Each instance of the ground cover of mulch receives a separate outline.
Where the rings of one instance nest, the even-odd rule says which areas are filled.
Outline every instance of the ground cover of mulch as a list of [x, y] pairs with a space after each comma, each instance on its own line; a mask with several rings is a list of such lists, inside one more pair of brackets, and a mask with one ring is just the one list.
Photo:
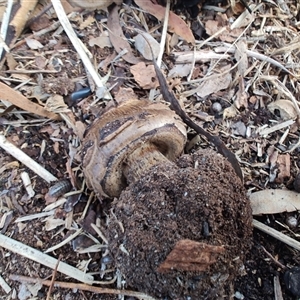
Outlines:
[[[0, 233], [20, 242], [94, 276], [102, 289], [93, 290], [91, 286], [80, 286], [75, 279], [40, 263], [25, 257], [22, 249], [9, 250], [6, 246], [1, 247], [0, 273], [1, 277], [0, 299], [118, 299], [117, 292], [124, 288], [131, 291], [109, 257], [103, 233], [108, 225], [112, 199], [99, 199], [86, 187], [82, 170], [81, 142], [85, 129], [106, 109], [131, 97], [162, 101], [154, 69], [145, 59], [149, 59], [145, 45], [137, 51], [133, 41], [141, 31], [146, 32], [155, 39], [150, 43], [155, 55], [159, 56], [164, 20], [157, 21], [166, 8], [153, 9], [149, 1], [124, 1], [121, 7], [113, 6], [87, 10], [62, 2], [65, 11], [77, 36], [90, 53], [91, 65], [101, 77], [110, 94], [106, 93], [88, 67], [82, 63], [80, 54], [58, 22], [57, 13], [48, 0], [38, 4], [34, 14], [13, 44], [7, 43], [11, 51], [4, 52], [0, 71], [0, 83], [8, 88], [0, 87], [0, 134], [57, 178], [60, 183], [78, 192], [53, 200], [49, 195], [50, 183], [0, 147]], [[197, 5], [170, 4], [175, 19], [170, 18], [161, 67], [173, 92], [190, 117], [209, 132], [219, 136], [225, 144], [237, 157], [244, 176], [244, 186], [253, 204], [254, 219], [297, 241], [300, 235], [298, 211], [300, 207], [298, 196], [300, 189], [298, 180], [300, 143], [299, 132], [299, 36], [299, 3], [295, 1], [255, 1], [245, 4], [233, 2], [207, 1]], [[239, 299], [297, 299], [300, 295], [299, 283], [288, 288], [292, 281], [283, 276], [291, 268], [300, 266], [299, 244], [292, 246], [255, 228], [249, 243], [244, 268], [231, 286], [232, 298]], [[207, 140], [189, 129], [185, 153], [191, 154], [200, 149], [214, 148]], [[128, 292], [124, 299], [146, 298], [142, 290], [139, 295]], [[270, 194], [271, 190], [282, 191], [283, 204]], [[254, 204], [254, 193], [266, 191]], [[79, 92], [87, 93], [77, 101], [73, 99]], [[54, 281], [63, 283], [60, 287], [56, 285], [49, 287]], [[124, 36], [117, 40], [120, 28]], [[63, 179], [70, 179], [70, 187]], [[121, 51], [129, 45], [127, 53]], [[6, 4], [1, 2], [3, 12]], [[39, 280], [48, 280], [47, 285]]]

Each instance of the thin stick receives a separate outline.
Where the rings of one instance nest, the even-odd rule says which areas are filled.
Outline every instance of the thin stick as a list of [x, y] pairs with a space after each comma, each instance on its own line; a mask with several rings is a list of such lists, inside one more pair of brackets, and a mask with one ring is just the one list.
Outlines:
[[164, 52], [166, 40], [168, 24], [169, 22], [170, 4], [170, 0], [167, 0], [165, 11], [165, 15], [163, 27], [160, 44], [160, 49], [159, 54], [157, 60], [157, 64], [159, 67], [161, 66], [162, 58]]
[[7, 152], [18, 160], [25, 165], [42, 178], [49, 183], [52, 181], [56, 181], [58, 179], [57, 178], [32, 159], [26, 154], [21, 150], [7, 140], [3, 134], [0, 134], [0, 147], [4, 149]]
[[46, 300], [50, 300], [51, 294], [54, 284], [57, 272], [57, 269], [59, 264], [61, 260], [61, 254], [58, 259], [54, 270], [53, 269], [53, 273], [52, 276], [51, 281], [47, 295], [47, 296]]
[[11, 292], [11, 288], [3, 278], [4, 277], [0, 276], [0, 285], [5, 292], [7, 294]]
[[300, 250], [300, 242], [299, 242], [284, 234], [262, 223], [254, 219], [253, 220], [253, 226], [258, 229], [268, 234], [282, 242], [298, 250]]
[[[2, 247], [29, 259], [39, 263], [52, 269], [54, 269], [57, 263], [57, 259], [56, 259], [22, 243], [17, 241], [2, 234], [0, 234], [0, 243], [1, 247]], [[69, 265], [61, 261], [58, 265], [57, 270], [62, 273], [81, 282], [92, 284], [94, 280], [93, 276], [85, 273], [76, 268]]]
[[[77, 37], [66, 15], [60, 0], [52, 0], [52, 3], [55, 10], [58, 18], [61, 23], [61, 24], [73, 45], [76, 50], [78, 53], [84, 65], [90, 74], [98, 88], [103, 87], [104, 87], [104, 85], [99, 75], [94, 68], [91, 62], [83, 48], [81, 42]], [[112, 98], [110, 94], [107, 92], [106, 94], [110, 100]]]
[[13, 0], [8, 0], [7, 2], [7, 6], [2, 18], [2, 22], [0, 32], [0, 37], [2, 40], [3, 46], [0, 46], [0, 58], [2, 57], [3, 49], [7, 52], [9, 52], [9, 49], [5, 42], [7, 34], [7, 31], [11, 15], [12, 8], [13, 4]]
[[[83, 291], [87, 291], [92, 292], [98, 294], [107, 294], [122, 295], [132, 297], [136, 297], [140, 299], [149, 300], [154, 300], [156, 299], [143, 293], [133, 291], [125, 290], [121, 290], [105, 288], [97, 287], [84, 284], [81, 284], [69, 282], [54, 281], [55, 287], [70, 289], [79, 289]], [[37, 278], [32, 278], [24, 276], [16, 275], [10, 275], [9, 279], [21, 282], [30, 283], [40, 283], [44, 285], [48, 286], [52, 283], [51, 282], [50, 280], [44, 280]]]

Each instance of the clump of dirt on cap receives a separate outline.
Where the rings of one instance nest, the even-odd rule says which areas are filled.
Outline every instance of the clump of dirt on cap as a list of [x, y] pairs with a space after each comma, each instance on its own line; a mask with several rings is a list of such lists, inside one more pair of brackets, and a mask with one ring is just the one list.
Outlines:
[[[209, 150], [200, 151], [194, 154], [182, 156], [174, 165], [167, 164], [154, 167], [138, 181], [130, 185], [113, 204], [113, 213], [109, 219], [108, 229], [109, 246], [117, 268], [121, 271], [129, 288], [144, 292], [158, 299], [214, 299], [229, 296], [231, 283], [241, 272], [245, 255], [252, 243], [252, 217], [250, 205], [241, 182], [234, 172], [231, 166], [221, 155]], [[203, 251], [188, 251], [190, 241]], [[206, 251], [210, 252], [212, 247], [212, 253], [206, 253], [201, 265], [197, 259]], [[169, 255], [177, 244], [178, 250], [174, 255]]]

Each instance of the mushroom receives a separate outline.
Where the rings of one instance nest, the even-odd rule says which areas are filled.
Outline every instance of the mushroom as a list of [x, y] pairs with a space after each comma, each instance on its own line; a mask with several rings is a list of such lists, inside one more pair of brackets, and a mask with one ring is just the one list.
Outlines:
[[241, 180], [236, 174], [231, 164], [222, 156], [211, 150], [200, 150], [193, 154], [181, 156], [186, 139], [186, 132], [184, 124], [166, 105], [146, 101], [132, 100], [124, 103], [118, 107], [110, 109], [94, 122], [87, 132], [83, 142], [83, 168], [87, 183], [101, 197], [118, 197], [112, 204], [106, 231], [109, 249], [115, 265], [124, 277], [128, 287], [147, 293], [158, 299], [209, 299], [230, 298], [232, 283], [243, 268], [243, 262], [247, 252], [251, 248], [252, 226], [251, 207]]
[[113, 3], [116, 3], [117, 5], [121, 5], [123, 1], [124, 0], [84, 0], [86, 1], [78, 0], [69, 0], [72, 6], [79, 7], [90, 10], [99, 9], [105, 9], [110, 5]]
[[130, 100], [117, 107], [109, 110], [93, 123], [86, 135], [83, 142], [83, 168], [87, 183], [90, 188], [97, 192], [99, 196], [110, 197], [118, 197], [123, 189], [131, 182], [136, 181], [139, 177], [153, 166], [159, 164], [166, 163], [170, 163], [176, 159], [183, 151], [186, 140], [186, 130], [184, 125], [180, 118], [165, 105], [148, 101], [134, 100]]

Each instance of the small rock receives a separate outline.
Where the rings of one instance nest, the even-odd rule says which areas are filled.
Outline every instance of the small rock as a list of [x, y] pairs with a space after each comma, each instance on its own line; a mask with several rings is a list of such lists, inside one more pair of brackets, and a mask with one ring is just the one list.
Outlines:
[[222, 108], [221, 104], [219, 102], [215, 102], [212, 104], [212, 108], [213, 112], [217, 113], [221, 112]]
[[298, 219], [294, 216], [288, 216], [286, 219], [286, 224], [291, 228], [296, 228], [298, 225]]
[[241, 300], [245, 299], [244, 295], [242, 294], [238, 291], [236, 291], [234, 295], [235, 298]]
[[[152, 60], [152, 55], [151, 51], [149, 47], [149, 43], [154, 55], [154, 58], [157, 58], [160, 50], [160, 48], [159, 43], [149, 34], [145, 33], [142, 35], [143, 34], [138, 34], [138, 35], [134, 37], [136, 50], [137, 49], [140, 52], [142, 56], [148, 60]], [[147, 42], [148, 40], [148, 44]]]
[[294, 182], [293, 186], [294, 184], [294, 188], [296, 192], [300, 192], [300, 173], [298, 173], [295, 178]]
[[240, 121], [239, 121], [235, 123], [231, 126], [233, 134], [238, 135], [236, 136], [241, 136], [245, 137], [247, 129], [244, 123]]
[[284, 277], [284, 281], [286, 285], [286, 287], [292, 294], [296, 296], [300, 296], [300, 267], [293, 267], [285, 272]]

